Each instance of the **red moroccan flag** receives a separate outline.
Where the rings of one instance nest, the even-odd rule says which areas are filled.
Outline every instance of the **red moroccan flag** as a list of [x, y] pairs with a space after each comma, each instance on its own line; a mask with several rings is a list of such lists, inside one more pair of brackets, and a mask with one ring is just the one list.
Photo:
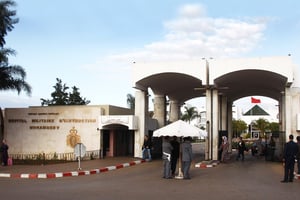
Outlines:
[[261, 101], [262, 100], [258, 99], [251, 97], [251, 103], [261, 103]]

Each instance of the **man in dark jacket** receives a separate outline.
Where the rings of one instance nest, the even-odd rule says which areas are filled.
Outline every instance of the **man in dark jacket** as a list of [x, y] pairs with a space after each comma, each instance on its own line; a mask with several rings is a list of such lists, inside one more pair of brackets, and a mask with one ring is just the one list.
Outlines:
[[245, 142], [243, 141], [242, 137], [239, 137], [238, 146], [237, 145], [238, 150], [238, 154], [237, 155], [236, 160], [239, 160], [240, 156], [243, 162], [244, 160], [244, 152], [246, 148], [245, 146]]
[[178, 137], [174, 136], [171, 142], [171, 144], [173, 148], [171, 156], [171, 171], [173, 176], [175, 176], [176, 166], [177, 168], [177, 162], [179, 157], [180, 145], [178, 141], [177, 142], [177, 138]]
[[296, 174], [300, 174], [300, 136], [297, 136], [296, 138], [298, 147], [298, 151], [297, 155], [296, 159], [297, 157], [297, 167], [298, 173]]
[[293, 135], [289, 135], [289, 142], [286, 143], [284, 147], [283, 157], [284, 167], [284, 179], [281, 181], [282, 183], [293, 182], [294, 176], [294, 171], [295, 159], [298, 152], [298, 145], [292, 140], [294, 139]]
[[144, 160], [147, 159], [150, 161], [152, 160], [151, 151], [152, 145], [151, 140], [148, 135], [145, 135], [144, 138], [144, 142], [142, 148], [142, 156]]
[[3, 139], [2, 144], [0, 149], [2, 156], [2, 164], [3, 166], [7, 166], [8, 164], [8, 158], [9, 158], [8, 154], [8, 150], [9, 148], [7, 144], [5, 139]]

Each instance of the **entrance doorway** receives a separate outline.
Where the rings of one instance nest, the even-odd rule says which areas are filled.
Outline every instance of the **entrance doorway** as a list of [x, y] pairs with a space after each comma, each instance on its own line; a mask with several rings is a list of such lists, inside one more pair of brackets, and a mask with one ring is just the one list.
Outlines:
[[103, 156], [111, 157], [122, 156], [133, 156], [134, 154], [134, 131], [130, 130], [128, 130], [126, 126], [113, 126], [109, 125], [104, 131], [103, 129]]

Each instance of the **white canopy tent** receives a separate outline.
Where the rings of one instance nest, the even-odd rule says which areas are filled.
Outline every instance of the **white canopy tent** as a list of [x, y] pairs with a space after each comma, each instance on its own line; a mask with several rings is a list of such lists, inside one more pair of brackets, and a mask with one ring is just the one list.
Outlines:
[[[195, 137], [202, 138], [207, 137], [207, 132], [198, 128], [195, 126], [181, 120], [178, 120], [161, 128], [154, 131], [153, 133], [153, 137], [170, 136], [170, 137], [175, 136], [182, 139], [184, 137]], [[178, 170], [179, 168], [178, 176], [176, 176], [176, 178], [181, 179], [183, 178], [183, 175], [181, 171], [181, 149], [180, 151], [179, 161]]]
[[161, 128], [154, 131], [153, 134], [154, 137], [168, 136], [187, 137], [195, 137], [202, 138], [207, 137], [207, 132], [198, 128], [195, 126], [181, 120], [178, 120]]

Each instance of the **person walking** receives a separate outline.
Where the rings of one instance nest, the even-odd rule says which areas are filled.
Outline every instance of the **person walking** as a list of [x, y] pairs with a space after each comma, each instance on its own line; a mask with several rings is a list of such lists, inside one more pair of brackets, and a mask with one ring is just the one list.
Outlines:
[[276, 143], [273, 136], [271, 136], [269, 144], [270, 152], [270, 160], [273, 161], [274, 161], [275, 150], [276, 148]]
[[182, 148], [182, 167], [183, 179], [191, 179], [189, 172], [190, 170], [191, 163], [193, 158], [192, 151], [191, 139], [190, 137], [186, 137], [183, 139]]
[[0, 150], [1, 150], [2, 160], [2, 164], [3, 166], [7, 166], [8, 164], [8, 157], [9, 159], [8, 155], [8, 151], [9, 147], [7, 144], [5, 139], [3, 139], [2, 144]]
[[222, 136], [222, 144], [220, 146], [219, 150], [221, 153], [221, 158], [220, 160], [223, 164], [226, 160], [227, 158], [228, 160], [228, 154], [229, 144], [226, 136]]
[[242, 161], [244, 161], [244, 155], [245, 147], [245, 143], [242, 138], [243, 137], [239, 137], [238, 146], [237, 145], [238, 151], [238, 156], [237, 154], [236, 160], [239, 160], [241, 156]]
[[151, 151], [152, 145], [151, 140], [150, 140], [148, 135], [145, 135], [144, 137], [144, 141], [142, 149], [142, 157], [144, 160], [147, 159], [150, 161], [152, 160]]
[[165, 136], [163, 140], [162, 146], [162, 150], [163, 156], [162, 154], [163, 164], [163, 178], [167, 179], [171, 179], [172, 178], [171, 171], [171, 155], [173, 148], [170, 142], [169, 136]]
[[282, 183], [293, 182], [294, 176], [294, 171], [295, 159], [298, 152], [298, 145], [293, 141], [294, 137], [292, 134], [290, 135], [289, 136], [289, 142], [286, 143], [284, 147], [283, 157], [284, 167], [284, 179], [281, 181]]
[[176, 136], [174, 136], [171, 142], [171, 144], [173, 148], [171, 155], [171, 170], [172, 176], [175, 176], [176, 166], [177, 168], [177, 162], [179, 157], [180, 145], [178, 141]]
[[300, 175], [300, 136], [297, 136], [296, 138], [298, 147], [298, 151], [297, 155], [296, 159], [297, 157], [297, 171], [298, 169], [297, 174]]

